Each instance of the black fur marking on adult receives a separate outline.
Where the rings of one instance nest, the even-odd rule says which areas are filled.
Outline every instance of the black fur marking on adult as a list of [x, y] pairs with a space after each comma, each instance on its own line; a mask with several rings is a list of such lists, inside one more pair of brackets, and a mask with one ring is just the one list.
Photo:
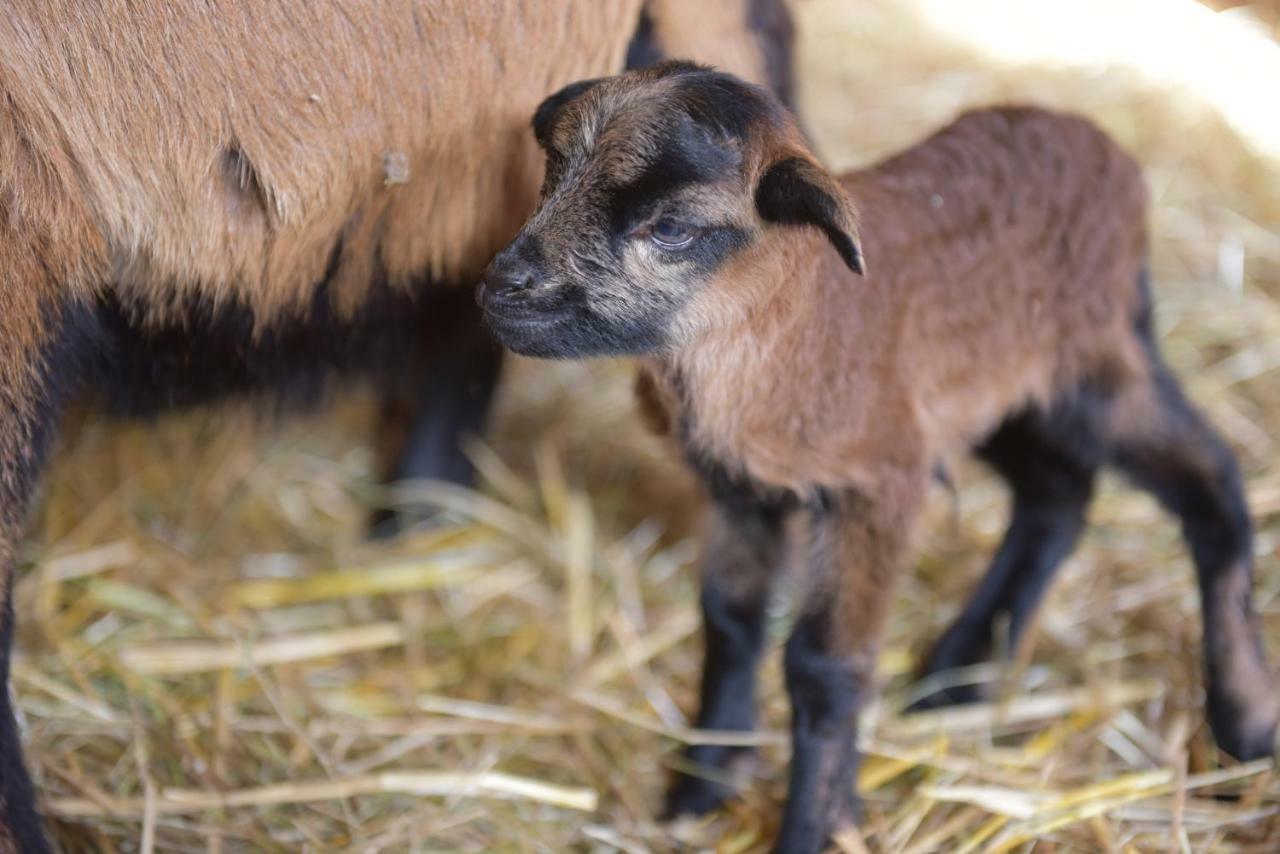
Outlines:
[[789, 9], [783, 0], [750, 0], [748, 11], [748, 25], [755, 35], [765, 60], [765, 72], [769, 86], [782, 104], [789, 108], [794, 107], [793, 59], [794, 37], [794, 23]]
[[[337, 244], [306, 311], [278, 318], [260, 329], [249, 306], [194, 297], [181, 303], [168, 322], [146, 322], [137, 308], [108, 296], [79, 312], [81, 377], [79, 392], [115, 415], [146, 418], [168, 411], [210, 404], [228, 397], [256, 397], [283, 409], [310, 408], [321, 402], [336, 378], [367, 380], [382, 395], [384, 411], [405, 410], [409, 426], [397, 459], [382, 461], [386, 476], [439, 479], [468, 484], [473, 471], [460, 446], [463, 438], [482, 428], [503, 357], [485, 333], [471, 290], [423, 279], [408, 288], [394, 286], [378, 274], [365, 301], [352, 317], [338, 315], [329, 288], [342, 248]], [[385, 533], [388, 514], [381, 511], [375, 520]]]
[[[53, 331], [50, 342], [40, 354], [32, 354], [40, 366], [33, 406], [25, 412], [14, 411], [15, 421], [6, 422], [6, 428], [29, 437], [16, 456], [0, 462], [9, 469], [0, 473], [0, 512], [14, 515], [4, 521], [10, 525], [18, 522], [28, 506], [42, 465], [49, 451], [64, 403], [74, 392], [85, 367], [86, 354], [97, 344], [97, 330], [90, 310], [79, 304], [46, 309], [42, 326]], [[10, 659], [14, 626], [12, 566], [0, 566], [0, 589], [4, 590], [0, 616], [0, 831], [9, 834], [19, 851], [40, 854], [49, 850], [35, 804], [33, 788], [22, 757], [21, 743], [9, 692]]]
[[647, 7], [641, 7], [636, 29], [628, 45], [625, 63], [626, 70], [634, 70], [655, 65], [664, 59], [665, 55], [657, 41], [652, 18]]
[[94, 317], [102, 341], [92, 360], [91, 391], [103, 395], [110, 412], [130, 416], [149, 416], [163, 411], [206, 404], [228, 396], [267, 393], [283, 405], [312, 405], [322, 397], [331, 376], [382, 375], [386, 367], [404, 363], [423, 338], [423, 323], [434, 329], [440, 325], [441, 306], [431, 293], [437, 286], [393, 287], [380, 275], [358, 312], [350, 318], [337, 314], [329, 288], [341, 247], [334, 247], [329, 270], [317, 284], [309, 306], [302, 314], [278, 318], [265, 328], [258, 328], [252, 309], [236, 302], [216, 302], [204, 296], [191, 297], [179, 306], [173, 321], [145, 322], [136, 307], [109, 296], [98, 301]]

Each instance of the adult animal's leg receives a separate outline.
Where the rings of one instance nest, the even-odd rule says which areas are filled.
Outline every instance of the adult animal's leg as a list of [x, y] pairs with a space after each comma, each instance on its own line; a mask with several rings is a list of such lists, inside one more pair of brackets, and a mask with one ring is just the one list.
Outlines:
[[[382, 382], [382, 411], [378, 440], [381, 475], [386, 483], [436, 480], [471, 486], [475, 469], [465, 452], [466, 441], [483, 433], [502, 365], [503, 352], [483, 327], [471, 289], [453, 288], [436, 290], [426, 297], [421, 309], [420, 339], [411, 343], [405, 363]], [[386, 506], [376, 511], [370, 525], [374, 536], [392, 536], [422, 518], [406, 510]]]
[[9, 682], [14, 626], [13, 596], [16, 549], [31, 498], [54, 430], [64, 393], [78, 376], [85, 343], [91, 335], [92, 314], [86, 307], [70, 305], [59, 299], [42, 266], [22, 256], [21, 246], [0, 247], [0, 854], [48, 851], [36, 809], [31, 781], [24, 761]]

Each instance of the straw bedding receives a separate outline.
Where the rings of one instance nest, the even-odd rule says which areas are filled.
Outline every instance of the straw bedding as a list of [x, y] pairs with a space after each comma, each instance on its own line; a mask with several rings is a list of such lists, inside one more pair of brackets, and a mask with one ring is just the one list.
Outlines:
[[[699, 652], [695, 581], [697, 499], [686, 473], [635, 421], [625, 364], [518, 364], [509, 371], [489, 444], [473, 449], [484, 479], [477, 493], [435, 487], [398, 496], [448, 506], [454, 522], [380, 547], [361, 540], [367, 507], [379, 497], [370, 468], [368, 400], [343, 397], [334, 416], [267, 423], [240, 407], [129, 426], [72, 417], [25, 550], [19, 595], [20, 653], [13, 675], [35, 773], [58, 840], [68, 850], [270, 851], [319, 850], [663, 850], [684, 845], [760, 851], [773, 833], [784, 788], [786, 711], [776, 647], [765, 665], [760, 761], [742, 798], [708, 821], [663, 827], [654, 816], [696, 698]], [[884, 696], [867, 714], [863, 828], [840, 842], [847, 851], [1273, 851], [1280, 847], [1280, 784], [1269, 762], [1242, 766], [1217, 753], [1202, 721], [1198, 616], [1192, 571], [1174, 525], [1149, 499], [1110, 481], [1093, 508], [1087, 539], [1060, 575], [1026, 656], [990, 671], [1003, 699], [992, 705], [903, 718], [913, 658], [948, 622], [994, 549], [1007, 511], [999, 484], [973, 466], [934, 496], [918, 570], [902, 588], [883, 665]], [[928, 14], [938, 0], [859, 3], [811, 0], [800, 7], [802, 112], [821, 152], [835, 167], [853, 167], [910, 142], [969, 105], [1025, 99], [1091, 114], [1144, 160], [1151, 185], [1159, 330], [1170, 361], [1241, 455], [1257, 525], [1257, 594], [1273, 661], [1280, 653], [1280, 161], [1211, 103], [1123, 61], [1022, 60], [991, 50], [992, 4], [972, 0], [973, 32], [935, 27]], [[1275, 110], [1261, 81], [1239, 80], [1258, 89], [1257, 111]], [[788, 608], [780, 602], [772, 634], [784, 637]], [[1217, 56], [1186, 56], [1188, 68], [1212, 68]], [[1158, 19], [1148, 40], [1179, 38]], [[1275, 22], [1274, 7], [1259, 3], [1256, 20]]]

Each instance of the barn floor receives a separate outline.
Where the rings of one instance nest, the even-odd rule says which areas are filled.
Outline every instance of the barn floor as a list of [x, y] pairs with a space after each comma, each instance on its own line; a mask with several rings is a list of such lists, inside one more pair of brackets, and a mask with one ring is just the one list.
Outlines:
[[[327, 850], [642, 851], [688, 846], [734, 852], [763, 851], [775, 828], [784, 787], [786, 714], [776, 642], [765, 671], [761, 760], [743, 797], [710, 821], [663, 827], [654, 816], [695, 700], [699, 650], [694, 578], [696, 501], [687, 475], [634, 422], [626, 366], [517, 364], [509, 371], [491, 443], [474, 451], [485, 480], [480, 493], [432, 493], [456, 512], [458, 524], [378, 547], [361, 541], [362, 524], [374, 495], [367, 400], [342, 400], [335, 416], [267, 424], [243, 411], [203, 413], [150, 425], [73, 424], [47, 481], [18, 591], [22, 638], [14, 678], [35, 773], [58, 840], [67, 850], [261, 851]], [[1004, 495], [982, 470], [962, 468], [955, 493], [936, 493], [917, 571], [903, 587], [883, 665], [884, 695], [866, 718], [865, 824], [842, 843], [848, 851], [1274, 851], [1280, 848], [1280, 780], [1269, 763], [1242, 766], [1217, 753], [1202, 722], [1196, 589], [1175, 525], [1147, 499], [1111, 480], [1093, 508], [1091, 531], [1058, 580], [1026, 656], [992, 673], [1007, 689], [1000, 704], [907, 719], [912, 659], [943, 628], [982, 569], [1003, 528]], [[1162, 44], [1189, 76], [1224, 69], [1239, 51], [1217, 25], [1181, 15], [1189, 0], [1165, 0], [1130, 63], [1102, 14], [1152, 2], [1037, 4], [1041, 33], [1000, 40], [1000, 23], [1014, 5], [968, 0], [810, 0], [800, 9], [802, 112], [824, 156], [838, 168], [864, 163], [929, 131], [967, 105], [1028, 99], [1093, 115], [1146, 162], [1152, 192], [1159, 327], [1169, 359], [1241, 455], [1257, 525], [1257, 595], [1273, 661], [1280, 662], [1280, 142], [1271, 92], [1248, 74], [1198, 88], [1159, 77]], [[1051, 55], [1034, 40], [1064, 33], [1072, 20], [1092, 49]], [[1222, 101], [1257, 85], [1252, 111]]]

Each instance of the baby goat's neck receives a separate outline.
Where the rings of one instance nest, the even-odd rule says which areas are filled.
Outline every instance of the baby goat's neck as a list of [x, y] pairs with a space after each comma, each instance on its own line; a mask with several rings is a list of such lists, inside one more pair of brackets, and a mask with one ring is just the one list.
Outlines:
[[836, 403], [823, 390], [832, 366], [826, 364], [827, 314], [832, 310], [823, 293], [823, 283], [829, 272], [826, 244], [804, 232], [786, 228], [771, 235], [771, 244], [752, 252], [711, 284], [696, 307], [706, 324], [685, 345], [661, 357], [652, 368], [666, 381], [668, 404], [676, 409], [672, 423], [690, 454], [771, 485], [802, 491], [811, 486], [793, 450], [798, 445], [814, 445], [812, 433], [823, 429], [825, 409]]

